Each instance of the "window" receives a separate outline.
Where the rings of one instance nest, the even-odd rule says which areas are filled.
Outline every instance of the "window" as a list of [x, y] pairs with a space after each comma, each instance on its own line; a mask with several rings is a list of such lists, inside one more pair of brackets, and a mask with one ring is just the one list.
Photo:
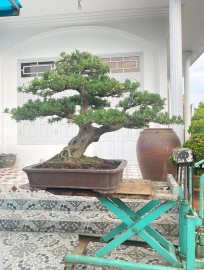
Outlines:
[[[18, 144], [67, 144], [70, 139], [77, 134], [78, 128], [76, 125], [68, 126], [66, 119], [58, 123], [55, 123], [51, 125], [47, 123], [47, 118], [40, 118], [33, 122], [23, 121], [18, 124]], [[142, 85], [141, 68], [141, 54], [127, 54], [129, 55], [110, 56], [100, 57], [101, 61], [105, 62], [109, 65], [110, 71], [110, 77], [116, 78], [117, 80], [122, 81], [128, 78], [134, 81], [139, 81]], [[20, 61], [19, 70], [18, 85], [22, 85], [27, 83], [35, 77], [40, 77], [44, 71], [51, 70], [55, 69], [54, 61], [42, 61]], [[25, 93], [18, 93], [18, 105], [20, 106], [28, 100], [36, 98], [33, 95]], [[111, 98], [112, 107], [114, 106], [115, 98]], [[71, 94], [69, 90], [63, 94]], [[62, 94], [58, 94], [58, 96], [62, 96]], [[72, 91], [74, 95], [74, 90], [72, 90]]]
[[54, 61], [50, 61], [46, 62], [35, 62], [25, 63], [21, 63], [21, 78], [28, 77], [37, 77], [41, 76], [44, 71], [50, 71], [54, 69]]

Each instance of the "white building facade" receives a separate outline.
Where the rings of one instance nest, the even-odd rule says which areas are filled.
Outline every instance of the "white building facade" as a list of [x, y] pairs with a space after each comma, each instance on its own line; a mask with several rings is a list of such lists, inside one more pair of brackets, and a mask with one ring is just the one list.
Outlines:
[[[94, 4], [87, 0], [81, 1], [82, 11], [77, 11], [77, 2], [71, 3], [61, 0], [56, 7], [52, 1], [42, 1], [36, 8], [36, 3], [21, 0], [22, 8], [20, 17], [10, 18], [1, 18], [0, 35], [0, 111], [7, 107], [12, 108], [20, 105], [27, 100], [30, 96], [18, 94], [16, 88], [21, 85], [30, 81], [35, 76], [39, 76], [44, 69], [53, 68], [52, 62], [56, 60], [62, 51], [69, 53], [77, 49], [81, 51], [88, 51], [98, 56], [109, 64], [111, 71], [110, 75], [122, 81], [126, 78], [141, 82], [141, 90], [145, 89], [153, 93], [158, 93], [163, 97], [167, 99], [166, 110], [173, 114], [180, 115], [177, 109], [179, 104], [171, 103], [172, 95], [178, 95], [177, 100], [182, 99], [182, 89], [178, 88], [181, 83], [182, 75], [182, 47], [178, 56], [178, 48], [181, 44], [181, 34], [178, 42], [179, 29], [169, 30], [170, 21], [178, 19], [175, 29], [181, 20], [174, 10], [183, 4], [178, 1], [177, 6], [170, 6], [168, 1], [163, 1], [162, 6], [160, 1], [148, 1], [141, 6], [140, 1], [126, 1], [117, 9], [107, 1], [98, 1], [98, 5]], [[42, 159], [46, 160], [64, 147], [77, 131], [77, 127], [70, 127], [64, 122], [52, 126], [48, 125], [46, 119], [41, 119], [33, 123], [25, 122], [18, 124], [7, 114], [0, 113], [0, 152], [17, 154], [17, 165], [26, 165], [37, 163]], [[129, 163], [136, 164], [136, 144], [140, 131], [123, 129], [111, 134], [103, 135], [98, 143], [94, 143], [87, 149], [87, 154], [108, 158], [126, 158]], [[201, 44], [196, 53], [189, 54], [193, 62], [203, 52]], [[174, 17], [169, 15], [169, 6], [173, 11]], [[172, 59], [176, 60], [176, 66], [171, 64]], [[65, 12], [66, 8], [70, 12]]]

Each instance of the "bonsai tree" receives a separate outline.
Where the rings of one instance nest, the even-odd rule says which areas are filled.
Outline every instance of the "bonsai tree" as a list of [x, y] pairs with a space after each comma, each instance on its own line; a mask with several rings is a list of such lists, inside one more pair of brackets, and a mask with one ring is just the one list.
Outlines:
[[198, 108], [195, 114], [192, 116], [191, 121], [191, 125], [189, 127], [188, 132], [192, 134], [200, 134], [204, 135], [204, 102], [200, 102], [198, 106]]
[[[87, 52], [81, 52], [77, 50], [69, 55], [62, 51], [59, 60], [55, 63], [56, 67], [55, 70], [44, 72], [41, 78], [34, 78], [27, 86], [17, 87], [18, 92], [29, 93], [39, 97], [37, 100], [31, 100], [19, 107], [11, 109], [6, 108], [4, 112], [10, 113], [12, 118], [19, 122], [25, 120], [33, 121], [40, 117], [46, 117], [50, 115], [49, 124], [66, 118], [68, 124], [76, 124], [79, 128], [78, 134], [68, 142], [67, 146], [63, 148], [61, 152], [55, 156], [52, 160], [59, 161], [69, 161], [82, 158], [85, 151], [92, 142], [97, 142], [104, 133], [116, 131], [124, 127], [131, 129], [148, 127], [149, 123], [152, 122], [163, 124], [183, 124], [181, 117], [169, 117], [168, 113], [162, 112], [166, 101], [157, 94], [150, 93], [146, 91], [139, 91], [139, 82], [132, 82], [128, 79], [122, 83], [108, 76], [109, 68], [107, 64], [101, 62], [98, 56], [94, 56]], [[62, 92], [66, 90], [77, 90], [75, 95], [57, 98], [54, 95]], [[119, 98], [116, 107], [112, 108], [108, 97], [114, 97]]]

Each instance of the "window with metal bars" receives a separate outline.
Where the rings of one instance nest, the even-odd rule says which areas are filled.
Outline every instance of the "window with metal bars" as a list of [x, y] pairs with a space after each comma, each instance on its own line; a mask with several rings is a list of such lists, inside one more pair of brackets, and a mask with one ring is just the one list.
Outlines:
[[46, 71], [50, 71], [54, 69], [54, 61], [48, 61], [44, 62], [37, 62], [21, 63], [21, 78], [26, 77], [37, 77], [42, 76], [42, 73]]

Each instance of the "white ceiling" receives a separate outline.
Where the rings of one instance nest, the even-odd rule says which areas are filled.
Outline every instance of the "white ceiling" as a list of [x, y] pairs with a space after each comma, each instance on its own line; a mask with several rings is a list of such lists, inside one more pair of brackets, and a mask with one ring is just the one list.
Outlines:
[[[84, 25], [91, 22], [97, 24], [97, 22], [115, 21], [128, 19], [159, 18], [164, 17], [168, 20], [168, 10], [169, 0], [81, 0], [82, 10], [78, 10], [78, 0], [20, 0], [23, 7], [21, 10], [19, 17], [4, 17], [0, 18], [0, 29], [35, 26], [36, 27], [41, 27], [49, 25], [54, 27], [62, 25], [63, 26]], [[191, 50], [193, 53], [191, 59], [191, 65], [204, 51], [204, 0], [182, 0], [182, 31], [183, 51]]]
[[152, 8], [159, 7], [168, 6], [168, 0], [110, 0], [81, 0], [80, 2], [83, 10], [78, 11], [78, 0], [40, 0], [20, 0], [23, 7], [21, 11], [21, 17], [40, 16], [44, 16], [56, 14], [74, 13], [81, 12], [79, 13], [91, 12], [106, 11], [126, 9], [131, 9]]

